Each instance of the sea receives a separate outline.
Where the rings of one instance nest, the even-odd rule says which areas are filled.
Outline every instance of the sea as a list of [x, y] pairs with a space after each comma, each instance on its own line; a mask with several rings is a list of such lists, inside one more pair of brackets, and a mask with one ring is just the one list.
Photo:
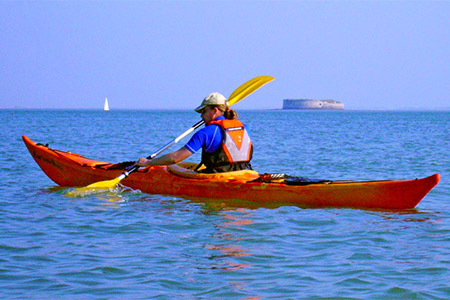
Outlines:
[[[68, 188], [58, 186], [42, 172], [22, 143], [22, 135], [56, 149], [78, 153], [97, 160], [111, 162], [132, 161], [151, 154], [199, 121], [198, 113], [186, 110], [4, 110], [0, 111], [2, 127], [0, 134], [0, 299], [450, 299], [450, 111], [323, 111], [237, 110], [242, 121], [249, 127], [254, 146], [253, 168], [261, 173], [283, 173], [294, 176], [335, 180], [356, 180], [413, 179], [441, 173], [441, 182], [412, 210], [374, 210], [343, 208], [312, 208], [297, 206], [262, 207], [230, 206], [161, 195], [153, 195], [125, 188], [73, 198], [66, 197]], [[175, 150], [183, 146], [187, 137], [169, 150]], [[200, 161], [200, 154], [195, 154], [189, 160]]]

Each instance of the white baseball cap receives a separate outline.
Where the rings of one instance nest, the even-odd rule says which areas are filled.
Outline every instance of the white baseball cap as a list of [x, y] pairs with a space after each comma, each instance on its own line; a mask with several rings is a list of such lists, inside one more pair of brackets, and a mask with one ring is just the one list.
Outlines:
[[222, 94], [215, 92], [213, 93], [212, 93], [205, 98], [204, 99], [200, 105], [196, 108], [195, 109], [196, 112], [201, 113], [203, 109], [207, 106], [212, 105], [228, 105], [228, 101], [227, 100]]

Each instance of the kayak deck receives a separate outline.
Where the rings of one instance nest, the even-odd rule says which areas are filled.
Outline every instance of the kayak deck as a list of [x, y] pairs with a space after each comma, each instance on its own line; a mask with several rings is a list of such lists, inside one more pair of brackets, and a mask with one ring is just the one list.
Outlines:
[[[310, 207], [337, 207], [391, 209], [413, 209], [440, 180], [440, 174], [435, 174], [425, 178], [410, 180], [395, 180], [356, 182], [335, 182], [313, 183], [305, 185], [288, 185], [282, 182], [264, 182], [257, 179], [261, 177], [256, 171], [243, 171], [214, 174], [206, 174], [196, 173], [188, 169], [189, 165], [183, 164], [170, 166], [155, 166], [139, 169], [120, 183], [134, 189], [138, 189], [145, 193], [167, 195], [191, 199], [206, 199], [218, 202], [222, 201], [249, 202], [262, 206], [296, 205]], [[33, 158], [48, 177], [60, 186], [73, 187], [86, 186], [95, 182], [114, 179], [123, 172], [123, 165], [92, 160], [75, 153], [56, 150], [44, 145], [35, 143], [24, 135], [23, 140]]]

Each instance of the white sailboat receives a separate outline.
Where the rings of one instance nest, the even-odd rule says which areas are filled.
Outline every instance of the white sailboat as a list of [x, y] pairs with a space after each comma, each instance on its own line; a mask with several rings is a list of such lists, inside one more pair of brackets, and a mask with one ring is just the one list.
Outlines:
[[104, 109], [104, 111], [109, 111], [110, 110], [109, 107], [108, 100], [109, 99], [105, 98]]

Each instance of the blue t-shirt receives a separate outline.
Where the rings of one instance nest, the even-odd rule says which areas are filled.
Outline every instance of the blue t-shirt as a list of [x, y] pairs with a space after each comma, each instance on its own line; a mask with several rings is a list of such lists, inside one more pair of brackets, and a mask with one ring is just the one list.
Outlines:
[[[223, 140], [223, 132], [220, 126], [216, 124], [212, 124], [206, 126], [194, 134], [191, 138], [186, 144], [185, 146], [190, 152], [195, 153], [203, 147], [206, 152], [211, 153], [218, 149], [221, 144]], [[225, 116], [222, 115], [216, 118], [215, 121], [220, 120], [226, 120]], [[250, 136], [250, 133], [245, 123], [244, 126]]]
[[[222, 142], [223, 138], [223, 133], [219, 125], [215, 124], [211, 124], [206, 126], [200, 130], [196, 132], [186, 144], [185, 146], [190, 152], [195, 153], [203, 147], [206, 152], [211, 153], [218, 149]], [[226, 118], [223, 116], [219, 116], [214, 120], [223, 120]]]

